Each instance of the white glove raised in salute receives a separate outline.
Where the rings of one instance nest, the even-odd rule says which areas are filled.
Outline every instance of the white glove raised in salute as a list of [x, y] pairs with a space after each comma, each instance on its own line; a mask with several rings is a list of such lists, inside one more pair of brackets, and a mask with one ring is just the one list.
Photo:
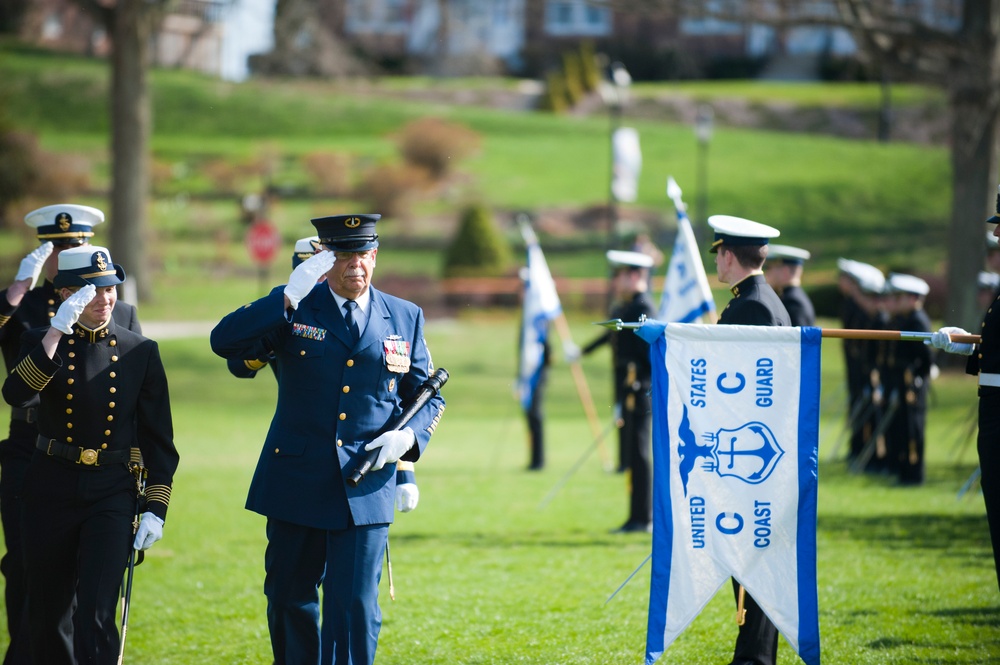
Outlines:
[[565, 341], [563, 344], [563, 348], [564, 358], [566, 362], [572, 364], [580, 361], [582, 353], [580, 347], [575, 344], [571, 341]]
[[156, 542], [162, 538], [164, 521], [156, 515], [150, 512], [143, 512], [139, 524], [132, 547], [137, 550], [147, 550]]
[[31, 280], [27, 290], [33, 289], [36, 285], [45, 262], [53, 251], [53, 242], [47, 241], [31, 252], [22, 259], [14, 281]]
[[300, 300], [310, 293], [316, 285], [318, 279], [332, 268], [335, 262], [335, 257], [333, 251], [325, 250], [310, 257], [295, 268], [291, 274], [284, 290], [284, 294], [288, 299], [292, 308], [296, 310]]
[[366, 445], [364, 450], [369, 451], [380, 449], [376, 462], [371, 466], [371, 471], [377, 471], [381, 469], [388, 463], [394, 463], [416, 443], [415, 435], [409, 427], [404, 429], [385, 432]]
[[94, 297], [96, 293], [96, 287], [91, 284], [87, 284], [69, 297], [62, 303], [50, 322], [51, 327], [56, 329], [65, 334], [71, 334], [73, 325], [77, 322], [82, 312]]
[[932, 334], [931, 343], [934, 347], [945, 351], [949, 353], [965, 355], [971, 355], [973, 351], [974, 345], [969, 343], [952, 342], [951, 335], [968, 335], [969, 333], [963, 329], [958, 327], [943, 327]]
[[395, 500], [395, 504], [398, 511], [402, 513], [409, 512], [416, 508], [419, 501], [419, 491], [418, 486], [414, 483], [396, 484]]

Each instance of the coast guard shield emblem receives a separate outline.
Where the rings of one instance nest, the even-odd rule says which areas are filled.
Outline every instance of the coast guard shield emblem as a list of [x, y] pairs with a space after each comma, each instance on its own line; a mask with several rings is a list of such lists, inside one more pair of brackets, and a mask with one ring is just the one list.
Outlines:
[[761, 422], [749, 422], [736, 429], [720, 429], [714, 436], [716, 442], [715, 455], [717, 462], [716, 472], [721, 476], [735, 477], [751, 484], [759, 484], [768, 478], [785, 452], [778, 444], [771, 430]]

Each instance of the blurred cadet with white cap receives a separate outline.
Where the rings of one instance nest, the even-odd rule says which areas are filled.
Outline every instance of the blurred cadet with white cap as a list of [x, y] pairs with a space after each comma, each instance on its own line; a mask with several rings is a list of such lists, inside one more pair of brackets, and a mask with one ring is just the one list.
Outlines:
[[[582, 354], [588, 354], [604, 344], [609, 344], [612, 352], [616, 419], [619, 424], [619, 471], [628, 473], [629, 515], [625, 522], [616, 532], [650, 532], [652, 527], [651, 406], [649, 391], [651, 387], [651, 369], [648, 344], [631, 330], [622, 331], [608, 330], [582, 349]], [[652, 318], [656, 311], [648, 292], [649, 269], [654, 265], [654, 259], [643, 253], [631, 251], [609, 250], [606, 255], [612, 273], [615, 302], [609, 317], [631, 323], [639, 322], [642, 317]]]
[[[46, 206], [29, 212], [24, 218], [27, 225], [35, 230], [39, 245], [22, 259], [13, 282], [0, 295], [0, 346], [7, 372], [12, 371], [19, 354], [21, 335], [30, 329], [47, 326], [59, 308], [61, 300], [52, 282], [58, 271], [58, 257], [63, 250], [88, 244], [94, 233], [94, 227], [106, 221], [104, 213], [97, 208], [69, 203]], [[19, 631], [26, 601], [23, 573], [21, 499], [25, 473], [32, 455], [37, 435], [37, 402], [25, 406], [12, 408], [8, 436], [0, 445], [0, 521], [3, 527], [6, 552], [0, 563], [0, 568], [5, 578], [5, 596], [7, 623], [11, 638], [7, 653], [7, 664], [27, 660], [27, 636], [24, 630]], [[141, 333], [135, 307], [120, 301], [112, 311], [117, 325]]]
[[[989, 526], [997, 578], [1000, 586], [1000, 293], [986, 310], [981, 326], [981, 342], [976, 345], [952, 341], [951, 335], [968, 333], [959, 327], [944, 327], [934, 333], [932, 340], [934, 346], [949, 353], [956, 353], [969, 356], [966, 367], [966, 373], [977, 376], [979, 385], [978, 430], [977, 447], [981, 473], [981, 485]], [[992, 226], [992, 236], [1000, 240], [1000, 187], [998, 187], [995, 214], [985, 221]]]
[[[178, 456], [174, 443], [167, 380], [156, 343], [118, 324], [112, 315], [117, 301], [116, 287], [125, 281], [125, 273], [104, 247], [83, 244], [61, 251], [53, 284], [61, 302], [48, 327], [35, 328], [23, 335], [19, 356], [3, 386], [3, 398], [16, 409], [36, 404], [38, 429], [24, 482], [22, 532], [26, 594], [30, 600], [22, 622], [27, 625], [32, 663], [112, 662], [120, 649], [116, 622], [119, 593], [130, 549], [146, 550], [161, 537]], [[141, 517], [137, 525], [132, 524], [140, 499], [132, 465], [141, 459], [148, 476]]]
[[[768, 251], [769, 239], [780, 236], [778, 229], [747, 219], [726, 215], [712, 215], [707, 221], [716, 233], [710, 251], [714, 253], [718, 279], [729, 286], [733, 297], [721, 313], [718, 324], [739, 325], [791, 326], [789, 315], [775, 291], [768, 285], [762, 270]], [[745, 610], [745, 620], [739, 627], [732, 664], [776, 665], [779, 632], [753, 599], [734, 578], [732, 583], [738, 609], [742, 605]]]
[[[895, 391], [898, 396], [898, 405], [886, 430], [887, 469], [897, 475], [900, 485], [918, 485], [924, 482], [924, 459], [927, 398], [933, 359], [930, 345], [890, 340], [887, 344], [884, 390], [890, 395]], [[929, 291], [929, 285], [921, 278], [908, 274], [890, 273], [887, 280], [891, 317], [889, 329], [919, 332], [931, 332], [931, 321], [922, 306]]]
[[811, 258], [810, 252], [804, 249], [781, 244], [769, 244], [765, 275], [768, 282], [778, 295], [789, 314], [793, 326], [814, 326], [816, 317], [813, 304], [801, 285], [805, 261]]

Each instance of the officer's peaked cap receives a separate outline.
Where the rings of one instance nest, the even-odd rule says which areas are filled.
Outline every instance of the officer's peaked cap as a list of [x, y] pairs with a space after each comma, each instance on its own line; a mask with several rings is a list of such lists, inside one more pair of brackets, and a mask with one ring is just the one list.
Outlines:
[[839, 258], [837, 262], [839, 270], [850, 277], [857, 282], [861, 289], [870, 293], [877, 294], [883, 293], [885, 289], [885, 276], [879, 269], [872, 265], [844, 258]]
[[786, 245], [774, 244], [769, 244], [768, 253], [768, 260], [781, 260], [783, 263], [801, 265], [805, 261], [811, 258], [811, 253], [807, 250]]
[[312, 219], [311, 223], [315, 226], [320, 243], [325, 247], [334, 251], [341, 251], [358, 252], [378, 248], [378, 236], [375, 232], [375, 225], [382, 215], [376, 214], [354, 214], [352, 215], [338, 215]]
[[929, 286], [926, 281], [918, 277], [912, 275], [897, 273], [891, 273], [888, 278], [887, 282], [891, 291], [897, 293], [906, 293], [921, 296], [926, 296], [929, 292]]
[[982, 271], [978, 273], [977, 281], [977, 285], [979, 289], [994, 290], [1000, 287], [1000, 274], [987, 271]]
[[654, 265], [654, 259], [650, 256], [640, 252], [616, 250], [609, 250], [606, 254], [607, 259], [612, 269], [625, 268], [639, 268], [648, 269]]
[[57, 204], [40, 208], [28, 213], [24, 219], [27, 225], [35, 228], [38, 240], [43, 242], [50, 241], [56, 244], [84, 244], [94, 235], [93, 227], [105, 221], [105, 214], [100, 210], [92, 207], [74, 204]]
[[777, 229], [748, 219], [727, 215], [713, 215], [708, 218], [709, 225], [715, 230], [715, 239], [709, 251], [716, 254], [720, 245], [733, 246], [767, 245], [770, 238], [778, 237], [780, 233]]
[[61, 251], [58, 258], [58, 272], [53, 282], [55, 288], [80, 287], [90, 284], [100, 287], [122, 284], [127, 278], [122, 267], [113, 263], [108, 249], [99, 246], [89, 245], [78, 246]]
[[301, 238], [297, 240], [294, 249], [292, 259], [292, 268], [295, 268], [322, 248], [318, 236], [311, 236], [309, 237]]

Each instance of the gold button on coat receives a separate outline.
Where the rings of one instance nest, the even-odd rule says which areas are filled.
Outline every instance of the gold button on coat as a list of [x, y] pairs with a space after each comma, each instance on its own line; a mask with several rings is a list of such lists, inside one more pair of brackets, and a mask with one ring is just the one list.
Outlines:
[[348, 386], [343, 386], [342, 391], [344, 393], [349, 393], [350, 391], [350, 387]]
[[339, 419], [342, 421], [346, 419], [347, 416], [346, 413], [340, 413], [339, 415]]
[[348, 367], [353, 367], [354, 363], [354, 360], [352, 359], [348, 359], [346, 363]]

